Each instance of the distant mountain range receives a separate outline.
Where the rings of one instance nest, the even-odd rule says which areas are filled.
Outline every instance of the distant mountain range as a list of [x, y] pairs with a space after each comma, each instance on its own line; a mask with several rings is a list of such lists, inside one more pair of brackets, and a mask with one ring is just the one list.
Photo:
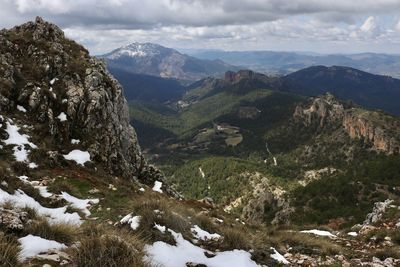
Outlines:
[[228, 70], [236, 70], [238, 68], [217, 59], [214, 60], [200, 59], [183, 54], [173, 49], [164, 47], [160, 45], [151, 43], [133, 43], [119, 48], [99, 57], [103, 58], [108, 62], [108, 67], [114, 74], [118, 71], [156, 76], [166, 78], [174, 78], [185, 82], [198, 80], [207, 76], [213, 76], [221, 74]]
[[300, 94], [314, 96], [328, 92], [332, 93], [338, 97], [344, 99], [351, 100], [358, 104], [369, 108], [382, 109], [393, 114], [400, 115], [400, 107], [399, 103], [400, 95], [400, 80], [388, 76], [376, 75], [372, 74], [352, 68], [336, 66], [331, 67], [319, 66], [314, 66], [293, 73], [283, 77], [283, 83], [281, 89], [287, 91], [295, 92]]
[[351, 67], [376, 74], [387, 75], [400, 78], [400, 55], [379, 54], [373, 53], [348, 54], [337, 54], [325, 55], [313, 53], [285, 52], [261, 51], [232, 51], [210, 50], [188, 50], [181, 50], [195, 57], [203, 59], [212, 60], [220, 59], [229, 64], [239, 66], [261, 72], [272, 74], [286, 74], [308, 67], [318, 65], [332, 66], [334, 65]]

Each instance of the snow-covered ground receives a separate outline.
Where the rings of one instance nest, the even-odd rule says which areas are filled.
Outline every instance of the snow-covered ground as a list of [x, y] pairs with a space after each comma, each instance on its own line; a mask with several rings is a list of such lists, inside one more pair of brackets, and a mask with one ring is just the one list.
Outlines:
[[162, 188], [162, 182], [158, 181], [155, 181], [154, 185], [152, 189], [152, 190], [157, 192], [162, 193], [161, 186]]
[[14, 153], [13, 154], [16, 160], [20, 162], [25, 162], [29, 163], [28, 157], [30, 150], [25, 147], [28, 146], [33, 149], [37, 148], [37, 146], [31, 142], [29, 141], [30, 137], [29, 135], [23, 134], [20, 133], [20, 127], [19, 127], [12, 122], [12, 120], [8, 120], [6, 123], [6, 131], [8, 135], [8, 138], [2, 141], [7, 145], [14, 145], [13, 149]]
[[129, 224], [132, 230], [136, 230], [140, 225], [141, 216], [133, 216], [132, 214], [128, 214], [120, 220], [120, 223], [123, 224]]
[[270, 255], [270, 257], [280, 263], [285, 264], [285, 265], [290, 263], [291, 262], [287, 261], [285, 257], [278, 252], [275, 248], [271, 247], [270, 249], [274, 251], [274, 253]]
[[47, 251], [51, 249], [63, 249], [67, 248], [67, 246], [63, 244], [53, 240], [49, 240], [42, 238], [38, 236], [30, 235], [26, 236], [18, 239], [21, 245], [20, 259], [23, 260], [27, 258], [35, 256], [39, 254]]
[[[215, 253], [214, 257], [208, 258], [204, 252], [213, 253], [196, 246], [184, 239], [181, 234], [168, 229], [174, 238], [176, 242], [175, 246], [160, 241], [156, 242], [152, 245], [147, 245], [145, 248], [147, 254], [146, 258], [151, 262], [166, 267], [187, 267], [186, 262], [191, 262], [199, 264], [204, 264], [209, 267], [232, 267], [236, 266], [245, 267], [260, 267], [251, 258], [251, 253], [241, 250], [236, 250], [220, 252]], [[165, 231], [164, 227], [155, 225], [156, 228]]]
[[73, 150], [66, 155], [64, 155], [64, 157], [66, 160], [70, 160], [74, 161], [78, 164], [83, 166], [86, 162], [90, 161], [90, 156], [89, 152], [85, 151], [77, 150]]
[[220, 235], [216, 233], [212, 234], [206, 231], [201, 229], [198, 225], [194, 225], [191, 229], [191, 231], [195, 238], [199, 240], [216, 240], [221, 238], [221, 235]]

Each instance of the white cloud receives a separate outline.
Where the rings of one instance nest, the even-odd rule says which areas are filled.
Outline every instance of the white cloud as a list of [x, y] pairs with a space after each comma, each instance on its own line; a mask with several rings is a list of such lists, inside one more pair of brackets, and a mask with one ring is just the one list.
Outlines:
[[361, 31], [364, 32], [374, 32], [377, 28], [377, 24], [374, 17], [372, 16], [371, 16], [367, 18], [360, 28]]
[[400, 32], [400, 18], [395, 27], [395, 30]]

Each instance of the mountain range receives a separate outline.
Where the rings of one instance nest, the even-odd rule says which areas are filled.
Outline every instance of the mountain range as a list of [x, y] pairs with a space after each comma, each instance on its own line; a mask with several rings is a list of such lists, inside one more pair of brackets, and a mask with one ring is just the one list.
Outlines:
[[[399, 175], [400, 157], [400, 118], [383, 111], [368, 108], [354, 102], [363, 91], [368, 105], [376, 104], [371, 98], [378, 87], [386, 94], [396, 93], [397, 80], [382, 77], [343, 67], [315, 67], [282, 77], [270, 76], [249, 70], [229, 71], [219, 77], [206, 77], [187, 85], [149, 73], [132, 73], [123, 69], [115, 79], [107, 69], [104, 60], [91, 56], [83, 46], [66, 37], [58, 26], [37, 17], [34, 21], [0, 31], [0, 265], [5, 267], [20, 266], [86, 266], [185, 267], [334, 266], [398, 266], [400, 262], [400, 184]], [[343, 88], [356, 92], [341, 99], [326, 91], [346, 92]], [[135, 55], [145, 56], [138, 49]]]
[[199, 50], [181, 49], [191, 55], [198, 58], [210, 60], [220, 59], [229, 64], [246, 68], [265, 73], [283, 75], [308, 67], [318, 65], [333, 66], [333, 65], [350, 67], [376, 74], [385, 75], [400, 78], [400, 55], [379, 54], [373, 53], [347, 54], [328, 54], [328, 55], [313, 53], [287, 52], [261, 51], [232, 51], [210, 50]]

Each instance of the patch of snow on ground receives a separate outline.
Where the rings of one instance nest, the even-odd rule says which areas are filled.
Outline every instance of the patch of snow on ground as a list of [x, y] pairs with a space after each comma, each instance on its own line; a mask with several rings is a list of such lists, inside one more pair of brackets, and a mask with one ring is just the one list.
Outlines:
[[166, 267], [187, 267], [186, 262], [193, 262], [199, 264], [204, 264], [211, 267], [230, 267], [234, 266], [247, 267], [259, 267], [251, 258], [251, 253], [241, 250], [226, 251], [222, 252], [217, 252], [215, 257], [209, 258], [203, 253], [207, 251], [195, 245], [184, 239], [182, 235], [171, 230], [168, 230], [176, 240], [176, 245], [174, 246], [160, 241], [156, 242], [152, 245], [147, 245], [145, 248], [148, 256], [146, 258], [151, 262]]
[[319, 236], [324, 236], [332, 238], [336, 238], [336, 235], [334, 235], [331, 233], [327, 231], [313, 229], [311, 230], [305, 230], [301, 231], [301, 233], [305, 233], [312, 234]]
[[22, 112], [26, 113], [27, 111], [23, 106], [19, 105], [17, 105], [17, 110], [21, 111]]
[[90, 161], [90, 156], [89, 152], [85, 151], [77, 150], [72, 150], [71, 152], [66, 155], [63, 155], [66, 160], [72, 160], [79, 164], [83, 166], [86, 162]]
[[71, 144], [79, 144], [80, 142], [80, 140], [76, 139], [71, 139]]
[[136, 230], [140, 225], [140, 222], [141, 216], [133, 216], [132, 214], [128, 214], [120, 220], [120, 223], [123, 224], [129, 224], [132, 229], [132, 230]]
[[217, 234], [218, 233], [210, 234], [210, 233], [206, 231], [201, 229], [198, 225], [193, 225], [195, 226], [191, 228], [191, 231], [195, 238], [198, 239], [206, 241], [207, 240], [216, 240], [221, 238], [221, 235]]
[[87, 209], [93, 204], [97, 204], [99, 203], [99, 199], [80, 199], [75, 197], [71, 195], [66, 192], [61, 192], [61, 195], [63, 199], [70, 203], [71, 207], [82, 210], [82, 211], [86, 216], [90, 216], [91, 212]]
[[158, 181], [155, 181], [154, 185], [152, 189], [152, 190], [157, 192], [162, 193], [161, 186], [162, 188], [162, 182]]
[[75, 213], [70, 213], [66, 212], [67, 206], [62, 207], [58, 208], [50, 208], [44, 207], [34, 199], [26, 194], [21, 190], [16, 190], [13, 195], [10, 194], [0, 189], [0, 203], [8, 202], [12, 202], [15, 207], [23, 208], [28, 207], [36, 210], [38, 214], [47, 218], [50, 223], [68, 223], [76, 225], [80, 225], [82, 222], [80, 217], [78, 213], [74, 212]]
[[270, 249], [274, 251], [274, 254], [271, 254], [270, 257], [280, 263], [285, 264], [285, 265], [290, 263], [289, 261], [285, 259], [285, 257], [278, 252], [275, 248], [271, 247]]
[[57, 78], [53, 78], [50, 82], [51, 86], [52, 85], [59, 79]]
[[348, 232], [347, 235], [355, 237], [359, 235], [355, 232]]
[[39, 166], [35, 163], [32, 162], [28, 164], [28, 166], [30, 169], [34, 169], [38, 167]]
[[56, 117], [62, 122], [67, 121], [67, 115], [63, 112], [62, 112]]
[[145, 189], [143, 187], [138, 190], [141, 192], [145, 192]]
[[9, 135], [8, 139], [4, 140], [5, 145], [15, 145], [13, 149], [16, 160], [22, 162], [27, 162], [28, 160], [28, 155], [29, 151], [25, 149], [25, 145], [29, 145], [32, 148], [37, 148], [37, 146], [31, 142], [29, 140], [30, 137], [28, 135], [19, 133], [20, 128], [18, 126], [14, 125], [12, 125], [10, 121], [6, 122], [6, 131]]
[[205, 174], [202, 169], [203, 168], [199, 167], [199, 171], [203, 179], [204, 177], [205, 179]]
[[160, 232], [165, 233], [166, 229], [166, 227], [165, 226], [161, 226], [161, 225], [155, 223], [154, 229], [155, 228], [160, 231]]
[[38, 236], [30, 235], [26, 236], [18, 239], [21, 245], [22, 249], [20, 253], [20, 259], [23, 260], [27, 258], [35, 256], [43, 252], [45, 252], [51, 249], [63, 249], [67, 248], [67, 246], [63, 244], [56, 241], [44, 239]]

